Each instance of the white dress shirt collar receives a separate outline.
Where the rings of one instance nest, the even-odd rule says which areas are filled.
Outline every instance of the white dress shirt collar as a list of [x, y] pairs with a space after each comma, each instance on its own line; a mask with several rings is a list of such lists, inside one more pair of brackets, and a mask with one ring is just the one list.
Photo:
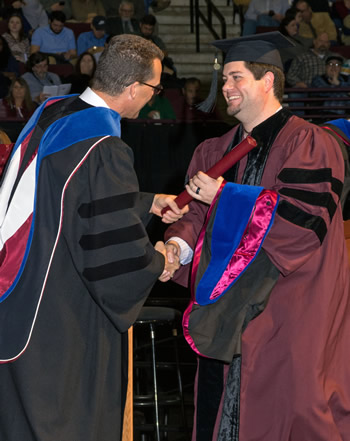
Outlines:
[[87, 89], [80, 95], [80, 99], [81, 99], [88, 104], [89, 104], [96, 107], [101, 107], [110, 108], [104, 100], [99, 96], [89, 87], [87, 87]]

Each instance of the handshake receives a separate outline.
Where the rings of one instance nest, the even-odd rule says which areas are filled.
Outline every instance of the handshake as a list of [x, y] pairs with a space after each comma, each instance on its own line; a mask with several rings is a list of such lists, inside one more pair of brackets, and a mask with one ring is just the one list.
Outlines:
[[178, 244], [174, 241], [170, 241], [166, 244], [160, 241], [156, 243], [154, 248], [159, 252], [165, 257], [165, 266], [163, 272], [159, 278], [159, 281], [166, 282], [172, 278], [177, 270], [179, 269], [180, 265], [180, 248]]

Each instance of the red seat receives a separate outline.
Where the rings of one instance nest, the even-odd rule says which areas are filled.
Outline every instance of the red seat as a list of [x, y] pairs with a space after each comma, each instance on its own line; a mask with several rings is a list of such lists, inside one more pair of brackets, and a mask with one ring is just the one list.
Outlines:
[[349, 59], [350, 57], [350, 46], [348, 45], [340, 45], [338, 46], [331, 46], [330, 50], [343, 56], [344, 58]]
[[91, 29], [90, 23], [86, 23], [82, 22], [83, 23], [73, 22], [65, 22], [65, 27], [69, 28], [69, 29], [73, 30], [75, 37], [76, 40], [81, 33], [90, 31]]
[[63, 78], [73, 74], [74, 70], [73, 65], [69, 63], [65, 63], [67, 64], [49, 64], [48, 69], [48, 71], [52, 72]]

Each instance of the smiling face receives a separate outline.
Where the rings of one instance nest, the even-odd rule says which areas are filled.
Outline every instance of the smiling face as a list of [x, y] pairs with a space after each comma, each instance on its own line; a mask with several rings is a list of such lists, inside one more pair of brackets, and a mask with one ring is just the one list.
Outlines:
[[260, 80], [255, 80], [254, 75], [245, 66], [244, 62], [238, 61], [230, 62], [224, 65], [223, 74], [223, 79], [224, 83], [222, 90], [225, 99], [227, 103], [227, 112], [229, 116], [234, 116], [239, 120], [243, 122], [250, 121], [256, 119], [259, 114], [263, 109], [265, 101], [264, 78]]

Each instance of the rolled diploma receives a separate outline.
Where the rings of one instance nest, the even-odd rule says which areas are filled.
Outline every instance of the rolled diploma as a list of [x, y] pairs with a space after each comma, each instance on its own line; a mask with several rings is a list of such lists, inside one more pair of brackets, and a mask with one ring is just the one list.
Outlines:
[[[204, 173], [213, 178], [216, 179], [222, 175], [227, 171], [235, 164], [239, 161], [254, 148], [257, 146], [256, 140], [250, 136], [248, 136], [236, 146], [226, 155], [222, 158], [208, 170]], [[176, 197], [175, 201], [180, 209], [192, 201], [193, 197], [188, 194], [187, 190], [184, 190]], [[169, 205], [162, 210], [162, 214], [169, 210]]]

